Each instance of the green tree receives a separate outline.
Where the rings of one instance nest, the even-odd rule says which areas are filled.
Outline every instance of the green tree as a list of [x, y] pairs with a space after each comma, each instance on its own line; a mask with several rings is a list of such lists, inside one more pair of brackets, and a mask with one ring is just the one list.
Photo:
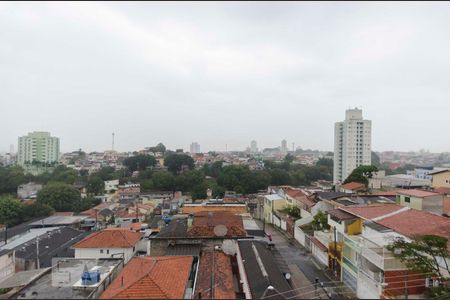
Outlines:
[[91, 176], [88, 181], [86, 187], [88, 195], [89, 194], [97, 195], [102, 194], [104, 193], [104, 189], [105, 187], [104, 182], [100, 177], [96, 176]]
[[4, 224], [8, 226], [12, 226], [20, 223], [22, 220], [23, 208], [24, 210], [23, 204], [19, 201], [11, 196], [0, 196], [0, 224]]
[[448, 265], [446, 259], [450, 258], [450, 253], [448, 249], [448, 239], [446, 238], [434, 235], [424, 235], [415, 237], [411, 242], [407, 242], [404, 238], [398, 237], [390, 244], [387, 247], [390, 251], [404, 263], [410, 269], [419, 273], [432, 273], [438, 275], [441, 279], [444, 277], [439, 262], [441, 258], [444, 263], [444, 270], [446, 267], [446, 272], [450, 274], [450, 270]]
[[380, 158], [374, 151], [371, 151], [371, 161], [372, 165], [373, 165], [378, 168], [380, 168], [381, 165]]
[[206, 191], [208, 187], [206, 184], [207, 183], [202, 183], [193, 187], [193, 189], [191, 195], [193, 200], [200, 199], [206, 199], [207, 196]]
[[287, 185], [291, 184], [291, 177], [289, 173], [283, 170], [279, 169], [272, 169], [274, 170], [269, 170], [269, 173], [271, 177], [271, 184], [274, 185]]
[[56, 211], [75, 211], [80, 205], [81, 201], [81, 197], [80, 192], [71, 186], [66, 184], [57, 182], [53, 182], [48, 184], [41, 189], [38, 193], [37, 198], [37, 202], [42, 204], [46, 204], [52, 207]]
[[343, 183], [356, 182], [362, 183], [368, 186], [368, 179], [372, 178], [372, 176], [373, 172], [377, 172], [378, 168], [372, 165], [362, 165], [353, 170], [352, 172]]
[[180, 153], [172, 153], [167, 156], [164, 161], [165, 166], [167, 166], [168, 170], [174, 174], [178, 173], [185, 167], [189, 169], [193, 169], [194, 167], [194, 160], [188, 155]]
[[295, 160], [295, 157], [293, 155], [289, 154], [288, 154], [284, 157], [284, 161], [290, 164], [291, 163]]
[[24, 205], [23, 214], [23, 220], [28, 220], [39, 217], [45, 217], [49, 216], [54, 213], [54, 211], [52, 207], [46, 204], [38, 203], [40, 202], [35, 202], [35, 203], [28, 205]]
[[152, 179], [154, 187], [154, 188], [158, 190], [173, 191], [175, 186], [175, 179], [173, 175], [169, 172], [165, 171], [154, 172]]
[[149, 150], [154, 153], [160, 152], [164, 155], [166, 151], [166, 148], [164, 144], [162, 143], [158, 143], [156, 146], [152, 147], [151, 146]]
[[285, 206], [281, 211], [287, 214], [292, 217], [297, 219], [301, 217], [301, 211], [299, 207], [298, 206], [294, 206], [290, 205], [289, 206]]
[[156, 160], [153, 156], [147, 155], [137, 155], [132, 157], [126, 158], [123, 162], [123, 164], [127, 167], [130, 172], [138, 171], [142, 171], [146, 169], [148, 168], [146, 167], [152, 167], [156, 165]]
[[319, 230], [328, 229], [329, 227], [328, 222], [327, 215], [325, 214], [321, 211], [319, 211], [313, 218], [312, 225], [315, 230]]

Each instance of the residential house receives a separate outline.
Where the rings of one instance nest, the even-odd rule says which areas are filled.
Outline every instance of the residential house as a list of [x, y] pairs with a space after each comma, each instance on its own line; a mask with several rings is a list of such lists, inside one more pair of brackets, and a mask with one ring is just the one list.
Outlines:
[[295, 292], [286, 278], [290, 278], [290, 274], [286, 270], [281, 268], [276, 257], [276, 250], [270, 249], [265, 242], [248, 240], [249, 241], [239, 241], [237, 255], [238, 263], [240, 268], [244, 294], [246, 299], [260, 299], [264, 298], [273, 299], [291, 299], [296, 296]]
[[10, 276], [15, 273], [15, 251], [12, 249], [2, 249], [4, 250], [0, 250], [0, 282], [2, 281], [6, 278]]
[[54, 264], [50, 267], [34, 271], [19, 272], [15, 274], [0, 285], [6, 287], [16, 287], [16, 291], [14, 294], [14, 299], [97, 299], [114, 279], [123, 266], [121, 260], [117, 258], [113, 259], [76, 259], [63, 257], [55, 260]]
[[75, 258], [122, 258], [126, 264], [136, 253], [138, 245], [142, 239], [142, 234], [139, 232], [134, 232], [127, 228], [109, 228], [93, 233], [71, 247], [75, 250]]
[[119, 187], [119, 181], [117, 178], [116, 180], [112, 180], [104, 181], [105, 191], [105, 192], [110, 193], [117, 191], [118, 191]]
[[70, 246], [79, 241], [86, 236], [85, 232], [69, 227], [53, 227], [49, 228], [45, 228], [31, 229], [26, 233], [16, 236], [6, 244], [0, 247], [0, 251], [5, 250], [15, 250], [15, 268], [17, 271], [32, 270], [51, 266], [53, 257], [73, 257], [74, 253], [70, 250]]
[[[330, 216], [329, 223], [332, 228], [332, 232], [336, 230], [337, 247], [340, 253], [338, 257], [329, 256], [332, 263], [340, 262], [341, 268], [340, 278], [346, 286], [353, 290], [360, 299], [388, 298], [403, 295], [406, 286], [408, 287], [408, 295], [422, 295], [426, 288], [425, 277], [421, 274], [407, 270], [406, 266], [385, 247], [397, 237], [403, 237], [408, 241], [416, 235], [435, 234], [448, 238], [450, 237], [450, 220], [434, 214], [391, 204], [387, 205], [359, 206], [342, 207], [335, 211], [339, 216], [340, 222], [336, 222], [336, 216], [333, 211], [329, 211]], [[330, 252], [334, 253], [333, 240], [330, 244]], [[342, 223], [343, 219], [349, 220], [348, 224]], [[407, 286], [404, 280], [409, 280]]]
[[21, 199], [33, 199], [37, 198], [37, 193], [42, 189], [42, 185], [32, 182], [28, 182], [30, 183], [19, 185], [17, 189], [17, 196]]
[[352, 193], [350, 194], [361, 192], [366, 190], [366, 188], [364, 184], [363, 183], [355, 182], [351, 182], [341, 185], [339, 191], [345, 193]]
[[216, 211], [212, 212], [201, 212], [185, 217], [180, 216], [169, 219], [165, 219], [165, 225], [159, 226], [159, 232], [149, 237], [150, 249], [150, 255], [161, 256], [173, 251], [177, 248], [187, 245], [196, 245], [201, 247], [201, 249], [208, 250], [215, 246], [231, 243], [233, 249], [236, 239], [247, 238], [247, 233], [244, 227], [242, 217], [233, 213], [221, 211]]
[[230, 212], [236, 214], [242, 214], [247, 213], [247, 208], [246, 204], [223, 203], [213, 202], [204, 202], [197, 204], [185, 204], [180, 207], [180, 213], [185, 214], [194, 214], [207, 211], [216, 212], [225, 211]]
[[278, 194], [270, 194], [264, 196], [264, 219], [266, 223], [278, 225], [276, 226], [280, 227], [282, 223], [278, 224], [279, 220], [276, 216], [274, 221], [275, 212], [284, 208], [287, 204], [288, 203], [285, 198], [281, 196]]
[[396, 199], [397, 203], [403, 206], [414, 208], [414, 209], [427, 211], [438, 214], [440, 215], [444, 213], [444, 200], [445, 196], [441, 194], [434, 192], [426, 191], [415, 189], [411, 189], [407, 190], [396, 190], [397, 195]]
[[157, 257], [153, 256], [151, 257], [135, 257], [129, 262], [100, 297], [100, 299], [123, 299], [127, 298], [138, 299], [191, 299], [192, 294], [197, 275], [197, 264], [192, 256], [171, 256]]
[[432, 177], [432, 186], [433, 188], [437, 188], [441, 187], [450, 188], [450, 169], [443, 169], [445, 170], [436, 171], [428, 174]]
[[243, 294], [240, 290], [240, 284], [234, 284], [241, 281], [237, 266], [237, 260], [235, 255], [228, 255], [221, 251], [220, 248], [208, 251], [203, 251], [199, 256], [198, 277], [195, 285], [194, 298], [197, 299], [238, 299], [236, 294]]

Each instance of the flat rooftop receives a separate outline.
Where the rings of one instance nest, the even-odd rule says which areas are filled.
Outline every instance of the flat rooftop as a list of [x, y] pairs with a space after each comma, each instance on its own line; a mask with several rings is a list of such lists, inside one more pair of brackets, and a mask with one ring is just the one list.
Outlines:
[[30, 226], [34, 227], [47, 226], [58, 226], [75, 224], [81, 222], [82, 220], [87, 218], [87, 216], [51, 216], [44, 219], [31, 223]]
[[[55, 266], [47, 271], [44, 275], [25, 287], [17, 294], [16, 299], [86, 299], [100, 285], [101, 285], [114, 269], [121, 263], [120, 259], [69, 259], [60, 258], [59, 267]], [[85, 286], [81, 285], [81, 278], [85, 268], [91, 272], [99, 270], [101, 279], [99, 283]]]

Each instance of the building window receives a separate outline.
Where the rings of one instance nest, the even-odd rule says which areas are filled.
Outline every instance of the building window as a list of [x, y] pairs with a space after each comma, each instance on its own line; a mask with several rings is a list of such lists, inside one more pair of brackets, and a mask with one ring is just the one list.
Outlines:
[[406, 203], [410, 203], [410, 197], [405, 197], [405, 201]]
[[107, 249], [107, 254], [109, 254], [109, 249]]
[[103, 249], [100, 249], [100, 253], [103, 254]]

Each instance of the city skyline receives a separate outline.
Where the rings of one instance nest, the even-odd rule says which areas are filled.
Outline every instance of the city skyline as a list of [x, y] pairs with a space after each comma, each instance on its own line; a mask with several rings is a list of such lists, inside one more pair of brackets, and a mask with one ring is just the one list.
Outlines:
[[32, 131], [47, 131], [61, 138], [61, 151], [72, 151], [79, 148], [94, 151], [111, 149], [111, 132], [116, 133], [116, 150], [129, 151], [162, 142], [170, 148], [188, 149], [192, 140], [199, 141], [203, 151], [245, 150], [251, 140], [257, 140], [260, 149], [279, 145], [282, 138], [303, 148], [333, 150], [333, 127], [347, 108], [356, 107], [364, 110], [366, 118], [373, 121], [372, 150], [417, 151], [424, 148], [434, 152], [450, 152], [448, 141], [444, 138], [436, 138], [436, 132], [448, 132], [447, 113], [450, 109], [448, 75], [450, 42], [445, 38], [450, 32], [449, 3], [412, 3], [406, 6], [396, 3], [283, 3], [261, 3], [256, 6], [245, 3], [96, 3], [54, 3], [0, 3], [0, 40], [2, 117], [0, 151], [8, 151], [10, 144], [16, 144], [17, 137]]

